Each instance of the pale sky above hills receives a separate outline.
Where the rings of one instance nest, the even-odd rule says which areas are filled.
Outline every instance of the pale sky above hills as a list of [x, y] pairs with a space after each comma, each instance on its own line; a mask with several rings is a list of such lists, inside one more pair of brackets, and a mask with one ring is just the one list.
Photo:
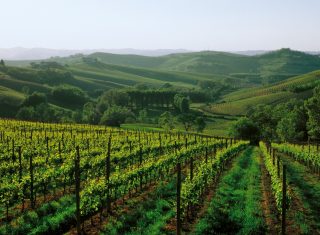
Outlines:
[[1, 24], [0, 43], [0, 48], [23, 47], [40, 47], [60, 49], [131, 48], [141, 49], [182, 48], [190, 50], [211, 50], [230, 51], [262, 49], [260, 50], [269, 50], [287, 47], [298, 50], [320, 50], [320, 0], [314, 0], [112, 0], [9, 0], [0, 0], [0, 20]]

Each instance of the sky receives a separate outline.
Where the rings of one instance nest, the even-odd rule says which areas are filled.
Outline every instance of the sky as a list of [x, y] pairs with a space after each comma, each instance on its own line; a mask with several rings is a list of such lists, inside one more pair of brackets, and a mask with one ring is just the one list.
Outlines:
[[57, 49], [96, 49], [100, 48], [109, 49], [131, 48], [140, 49], [174, 49], [203, 50], [235, 51], [246, 50], [272, 50], [282, 48], [289, 48], [299, 50], [320, 51], [320, 0], [112, 0], [0, 0], [0, 48], [24, 47], [31, 48], [39, 47]]

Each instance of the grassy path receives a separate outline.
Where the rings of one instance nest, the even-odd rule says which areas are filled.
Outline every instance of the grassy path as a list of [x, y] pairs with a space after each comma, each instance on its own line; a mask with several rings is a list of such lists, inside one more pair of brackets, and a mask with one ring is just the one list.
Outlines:
[[281, 153], [282, 160], [287, 166], [287, 172], [289, 183], [293, 191], [294, 197], [294, 201], [291, 209], [290, 210], [294, 221], [299, 230], [299, 234], [320, 234], [320, 184], [319, 177], [311, 173], [307, 167], [300, 163]]
[[198, 223], [193, 234], [266, 234], [266, 229], [262, 205], [262, 193], [260, 161], [261, 161], [259, 149], [256, 147], [249, 147], [238, 157], [233, 160], [232, 167], [223, 176], [219, 184], [215, 195], [209, 206], [208, 210], [202, 219]]
[[115, 217], [111, 219], [100, 234], [106, 234], [111, 235], [122, 234], [131, 235], [150, 234], [154, 235], [159, 234], [168, 234], [172, 233], [165, 228], [167, 221], [171, 218], [175, 216], [175, 209], [174, 204], [175, 200], [176, 180], [174, 179], [169, 182], [161, 182], [155, 189], [155, 190], [142, 200], [138, 202], [134, 200], [134, 204], [128, 205], [132, 210], [124, 214], [119, 217]]
[[263, 198], [262, 203], [262, 207], [264, 212], [264, 216], [267, 229], [266, 234], [272, 234], [270, 235], [280, 234], [281, 228], [280, 214], [279, 213], [276, 206], [276, 202], [272, 192], [271, 184], [271, 179], [269, 174], [264, 163], [264, 161], [261, 151], [260, 153], [260, 165], [262, 177], [261, 183]]

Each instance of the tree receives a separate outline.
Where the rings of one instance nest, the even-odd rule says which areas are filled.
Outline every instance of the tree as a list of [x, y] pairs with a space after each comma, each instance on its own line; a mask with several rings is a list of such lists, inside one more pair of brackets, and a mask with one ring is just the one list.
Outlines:
[[206, 124], [205, 119], [202, 117], [198, 117], [195, 119], [195, 123], [197, 132], [203, 132], [204, 128], [205, 130]]
[[30, 88], [27, 86], [23, 86], [21, 90], [22, 92], [23, 93], [27, 95], [30, 93]]
[[82, 122], [83, 112], [82, 114], [81, 110], [76, 110], [76, 111], [72, 113], [72, 117], [71, 117], [73, 122], [76, 123], [80, 123]]
[[31, 121], [35, 120], [35, 112], [34, 107], [30, 106], [31, 107], [23, 107], [19, 109], [16, 115], [17, 120], [18, 119]]
[[174, 122], [173, 117], [170, 112], [166, 111], [167, 112], [162, 113], [159, 118], [158, 123], [161, 127], [167, 131], [172, 130], [174, 127]]
[[307, 126], [308, 128], [308, 132], [311, 137], [316, 139], [320, 139], [320, 92], [320, 86], [319, 86], [315, 88], [314, 91], [313, 97], [312, 97], [305, 102], [305, 106], [307, 110], [308, 118]]
[[307, 127], [306, 129], [307, 118], [306, 109], [305, 111], [304, 106], [295, 106], [291, 111], [287, 110], [287, 111], [282, 113], [282, 117], [280, 121], [278, 122], [276, 131], [278, 136], [281, 141], [302, 141], [306, 139], [307, 139]]
[[88, 97], [86, 93], [81, 89], [77, 87], [69, 86], [61, 86], [54, 88], [52, 91], [52, 97], [57, 101], [64, 105], [70, 106], [71, 104], [74, 108], [75, 105], [79, 107], [83, 106], [88, 100]]
[[94, 103], [92, 102], [86, 102], [88, 103], [84, 104], [82, 114], [82, 122], [92, 124], [98, 124], [100, 116], [96, 109], [96, 107]]
[[184, 126], [185, 131], [189, 131], [194, 124], [195, 122], [195, 116], [191, 114], [185, 113], [186, 114], [182, 114], [178, 115], [177, 120], [180, 123]]
[[26, 98], [23, 103], [22, 106], [32, 106], [34, 107], [42, 103], [47, 103], [47, 98], [45, 94], [44, 93], [34, 92]]
[[258, 105], [248, 111], [248, 117], [255, 125], [259, 127], [260, 131], [260, 138], [266, 140], [270, 141], [276, 138], [277, 134], [276, 133], [277, 120], [276, 115], [272, 115], [275, 111], [275, 107], [273, 107], [266, 105]]
[[138, 117], [139, 121], [143, 123], [147, 123], [148, 121], [148, 114], [146, 109], [143, 109], [139, 111], [139, 115]]
[[3, 59], [1, 59], [0, 64], [0, 65], [5, 66], [5, 63]]
[[100, 120], [100, 124], [112, 126], [120, 127], [121, 124], [125, 122], [125, 120], [129, 117], [134, 117], [134, 115], [128, 108], [117, 106], [113, 106], [109, 108], [103, 113], [103, 115]]
[[239, 138], [249, 140], [253, 143], [258, 143], [260, 134], [258, 126], [253, 122], [253, 121], [246, 117], [241, 117], [237, 122], [232, 125], [229, 131], [229, 134], [234, 137], [237, 138]]
[[56, 109], [50, 106], [50, 105], [46, 103], [42, 103], [38, 105], [34, 108], [35, 110], [35, 117], [37, 121], [50, 122], [58, 122], [59, 120], [59, 116], [61, 115], [57, 115], [56, 110]]
[[189, 110], [189, 100], [184, 96], [180, 94], [176, 94], [174, 97], [174, 104], [175, 108], [181, 112], [182, 113], [187, 113]]
[[97, 105], [97, 109], [102, 113], [109, 107], [114, 106], [127, 106], [129, 102], [129, 97], [127, 93], [123, 91], [117, 90], [109, 90], [105, 92], [100, 97]]

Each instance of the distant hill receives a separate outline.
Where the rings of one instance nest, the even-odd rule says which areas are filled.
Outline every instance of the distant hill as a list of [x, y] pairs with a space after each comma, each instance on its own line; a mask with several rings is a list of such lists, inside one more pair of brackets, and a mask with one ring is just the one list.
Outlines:
[[[261, 103], [268, 103], [284, 101], [294, 97], [303, 97], [309, 95], [313, 84], [313, 78], [318, 78], [318, 72], [314, 72], [316, 76], [309, 72], [320, 70], [320, 56], [287, 49], [280, 50], [252, 56], [242, 55], [224, 52], [215, 52], [209, 51], [186, 53], [178, 53], [155, 57], [136, 55], [124, 55], [98, 52], [87, 55], [80, 54], [63, 57], [55, 57], [42, 61], [49, 62], [58, 62], [58, 69], [50, 72], [50, 82], [46, 81], [46, 70], [40, 72], [29, 65], [34, 61], [5, 61], [6, 65], [10, 67], [10, 73], [4, 70], [0, 73], [0, 103], [14, 107], [19, 106], [25, 96], [25, 90], [43, 92], [49, 95], [49, 101], [56, 105], [50, 98], [50, 93], [58, 83], [62, 83], [80, 88], [86, 92], [90, 98], [94, 99], [105, 90], [115, 88], [124, 88], [143, 83], [153, 87], [160, 87], [167, 83], [183, 89], [200, 89], [199, 82], [206, 81], [230, 85], [223, 93], [225, 95], [222, 100], [223, 104], [215, 104], [209, 109], [213, 112], [241, 115], [245, 113], [248, 107]], [[301, 81], [299, 86], [284, 89], [284, 84], [289, 84], [290, 80]], [[273, 91], [275, 86], [282, 86], [280, 90]], [[243, 90], [250, 87], [254, 90]], [[236, 89], [240, 91], [230, 93]], [[61, 78], [60, 82], [54, 81]], [[312, 76], [311, 83], [309, 80]]]
[[[190, 76], [206, 77], [210, 79], [213, 77], [227, 77], [253, 85], [270, 84], [284, 80], [289, 78], [320, 69], [320, 57], [316, 55], [307, 54], [303, 52], [295, 51], [288, 49], [279, 50], [253, 56], [249, 56], [223, 52], [217, 52], [209, 51], [186, 53], [179, 53], [162, 56], [155, 56], [155, 57], [136, 55], [125, 55], [97, 52], [86, 56], [81, 54], [74, 55], [66, 57], [53, 57], [47, 61], [55, 61], [62, 64], [67, 65], [71, 68], [75, 66], [78, 71], [85, 60], [90, 61], [96, 61], [103, 65], [116, 66], [123, 66], [107, 70], [105, 66], [89, 65], [95, 67], [94, 72], [106, 75], [106, 79], [118, 69], [123, 70], [125, 66], [126, 74], [132, 76], [137, 76], [137, 70], [152, 70], [157, 72], [152, 74], [151, 72], [144, 73], [150, 79], [158, 79], [161, 77], [160, 81], [169, 81], [173, 73], [193, 74]], [[6, 61], [7, 64], [17, 66], [29, 66], [31, 61]], [[154, 75], [162, 72], [162, 76]], [[118, 74], [119, 79], [124, 75]], [[171, 82], [176, 82], [174, 78]], [[141, 78], [141, 82], [145, 81]]]
[[10, 48], [8, 49], [0, 48], [0, 59], [9, 60], [39, 60], [48, 59], [52, 57], [65, 57], [78, 54], [88, 55], [97, 52], [101, 52], [117, 54], [131, 54], [149, 56], [161, 56], [176, 53], [180, 53], [191, 52], [183, 49], [169, 49], [147, 50], [140, 50], [128, 48], [126, 49], [102, 49], [80, 50], [64, 50], [41, 48], [27, 48], [17, 47], [15, 48]]
[[[239, 78], [258, 84], [263, 84], [281, 81], [288, 78], [320, 69], [320, 57], [316, 55], [312, 55], [301, 52], [288, 49], [283, 49], [266, 53], [260, 55], [250, 56], [221, 52], [206, 51], [200, 52], [173, 54], [157, 57], [150, 57], [135, 55], [121, 55], [102, 53], [94, 53], [87, 56], [90, 58], [95, 58], [104, 63], [147, 68], [192, 73], [217, 74]], [[67, 59], [65, 62], [68, 63]]]
[[264, 54], [269, 52], [271, 51], [263, 50], [248, 50], [244, 51], [230, 51], [230, 53], [233, 53], [243, 55], [252, 56]]

